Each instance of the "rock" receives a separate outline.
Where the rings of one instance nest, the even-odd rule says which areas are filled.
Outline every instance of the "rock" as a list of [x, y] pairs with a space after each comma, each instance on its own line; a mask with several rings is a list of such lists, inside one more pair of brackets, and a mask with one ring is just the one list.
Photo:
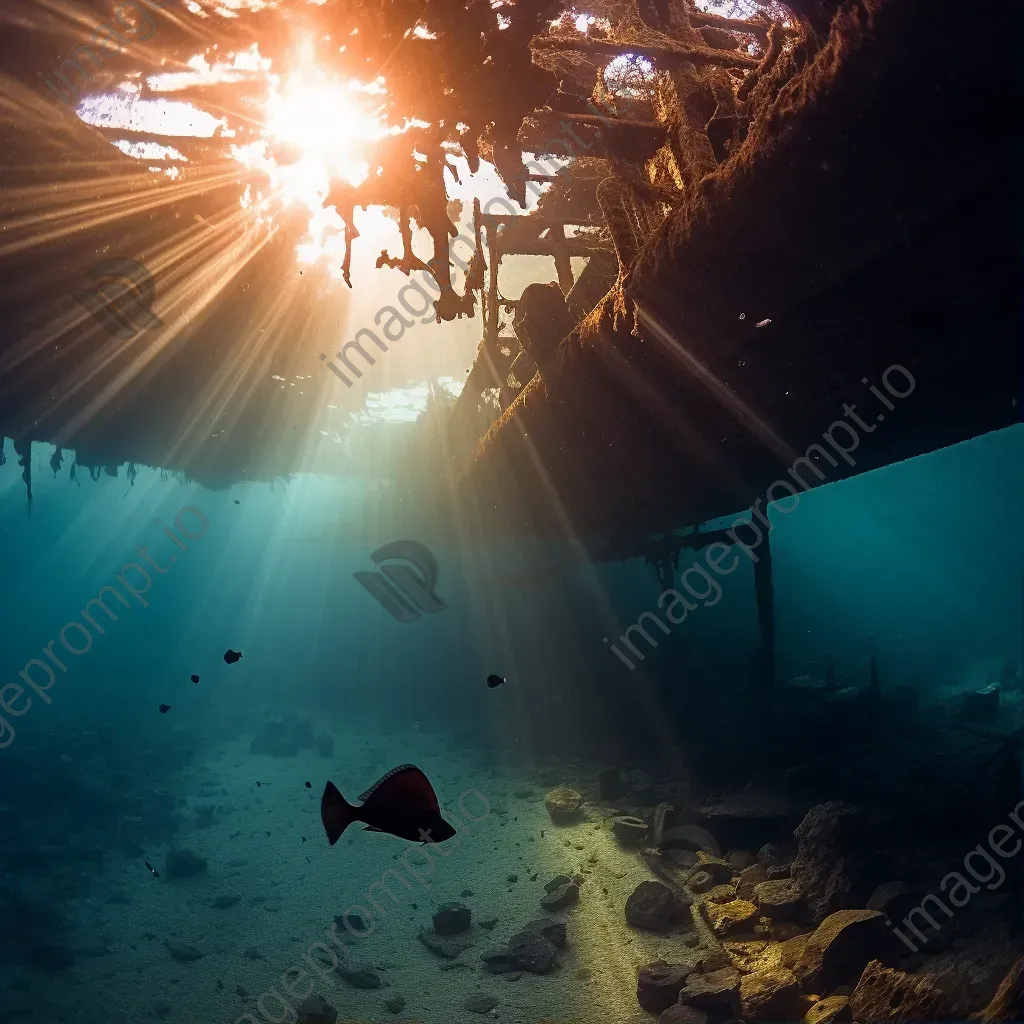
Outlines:
[[754, 895], [755, 901], [762, 914], [775, 918], [795, 917], [803, 906], [804, 895], [798, 883], [791, 879], [768, 880], [755, 886]]
[[715, 885], [715, 881], [711, 874], [703, 870], [699, 870], [689, 876], [689, 886], [694, 892], [701, 893], [708, 893]]
[[1000, 702], [1000, 688], [998, 684], [994, 683], [981, 689], [963, 694], [957, 713], [957, 717], [966, 722], [977, 723], [991, 723], [998, 718]]
[[344, 930], [348, 935], [357, 937], [369, 931], [369, 925], [359, 912], [349, 911], [344, 914], [335, 916], [334, 921], [338, 928]]
[[241, 897], [233, 894], [224, 894], [217, 897], [211, 905], [213, 909], [223, 910], [228, 909], [241, 901]]
[[483, 1015], [488, 1013], [498, 1005], [498, 1000], [492, 996], [483, 993], [471, 996], [464, 1001], [463, 1005], [465, 1009], [471, 1012]]
[[873, 1021], [965, 1021], [970, 1011], [970, 997], [963, 983], [946, 976], [929, 973], [911, 974], [887, 968], [879, 960], [873, 960], [865, 968], [849, 1000], [849, 1008], [855, 1020]]
[[565, 923], [554, 919], [538, 919], [527, 923], [516, 935], [529, 933], [538, 934], [560, 948], [565, 947], [567, 939]]
[[550, 893], [574, 880], [565, 874], [559, 874], [546, 883], [544, 887], [546, 892]]
[[513, 972], [516, 966], [507, 947], [498, 947], [484, 951], [480, 956], [487, 971], [497, 974]]
[[885, 914], [870, 910], [842, 910], [828, 916], [807, 939], [803, 955], [794, 970], [806, 990], [817, 991], [830, 990], [857, 977], [869, 962], [877, 959], [888, 960], [893, 954], [895, 940], [885, 924]]
[[619, 843], [624, 846], [629, 848], [642, 846], [648, 837], [649, 827], [641, 818], [630, 816], [620, 816], [612, 819], [611, 824], [612, 831]]
[[758, 910], [755, 904], [742, 900], [732, 900], [731, 902], [718, 904], [712, 903], [706, 904], [704, 908], [712, 928], [717, 935], [723, 935], [742, 930], [746, 927], [752, 927], [758, 915]]
[[851, 1020], [851, 1015], [849, 1009], [849, 997], [844, 995], [828, 996], [813, 1004], [806, 1012], [803, 1019], [806, 1024], [830, 1024]]
[[165, 945], [173, 959], [181, 963], [188, 963], [196, 961], [204, 957], [205, 954], [193, 946], [166, 940]]
[[757, 859], [755, 855], [747, 851], [731, 851], [725, 855], [725, 859], [737, 874], [757, 863]]
[[737, 894], [738, 898], [754, 901], [756, 886], [769, 880], [766, 869], [762, 864], [757, 863], [741, 871], [737, 880]]
[[207, 870], [207, 860], [191, 851], [183, 849], [173, 849], [168, 852], [164, 873], [170, 878], [183, 878], [195, 876]]
[[637, 999], [639, 1006], [649, 1013], [661, 1013], [676, 1003], [689, 975], [695, 972], [694, 964], [670, 964], [661, 960], [638, 968]]
[[540, 901], [543, 908], [550, 911], [564, 909], [577, 903], [579, 896], [579, 886], [574, 882], [568, 882], [547, 893]]
[[714, 887], [705, 894], [705, 898], [711, 902], [718, 903], [724, 903], [733, 901], [737, 898], [735, 889], [730, 885], [719, 885]]
[[802, 934], [780, 941], [777, 950], [777, 962], [779, 966], [795, 972], [797, 966], [803, 959], [810, 934]]
[[614, 768], [607, 768], [598, 772], [596, 778], [596, 787], [599, 798], [607, 803], [613, 803], [621, 798], [628, 790], [628, 781], [625, 775], [621, 770]]
[[296, 1024], [336, 1024], [338, 1017], [337, 1011], [320, 996], [313, 994], [304, 1000], [297, 1008], [298, 1019]]
[[354, 987], [362, 989], [376, 989], [382, 987], [382, 979], [370, 963], [363, 961], [355, 961], [341, 960], [335, 968], [336, 972]]
[[480, 928], [490, 931], [497, 925], [499, 919], [495, 916], [491, 916], [489, 917], [478, 919], [478, 924]]
[[862, 813], [854, 806], [836, 801], [831, 801], [811, 808], [794, 833], [799, 842], [798, 851], [792, 863], [791, 873], [805, 894], [812, 921], [819, 922], [835, 911], [862, 905], [868, 894], [863, 888], [862, 877], [865, 873], [864, 857], [855, 852], [855, 843], [871, 842], [864, 834], [865, 826]]
[[756, 857], [757, 861], [766, 869], [769, 867], [788, 863], [791, 859], [779, 845], [775, 843], [767, 843], [759, 849]]
[[709, 1015], [728, 1018], [738, 1016], [740, 1009], [740, 974], [733, 968], [724, 968], [707, 974], [691, 974], [687, 979], [686, 985], [680, 990], [679, 999], [680, 1004], [689, 1004], [707, 1012]]
[[688, 849], [663, 849], [663, 856], [676, 866], [687, 869], [697, 866], [698, 860], [696, 852]]
[[461, 903], [453, 902], [439, 907], [435, 912], [432, 919], [435, 932], [439, 935], [446, 936], [464, 933], [471, 928], [471, 909]]
[[901, 921], [919, 903], [919, 896], [915, 894], [907, 883], [898, 880], [879, 885], [872, 893], [866, 903], [867, 909], [876, 910], [885, 913], [892, 921]]
[[582, 815], [583, 796], [576, 791], [564, 786], [559, 786], [548, 793], [545, 798], [545, 806], [552, 821], [558, 824], [565, 824], [574, 822], [580, 819]]
[[384, 1002], [385, 1008], [391, 1013], [399, 1013], [407, 1006], [407, 1001], [403, 995], [397, 993], [388, 997]]
[[454, 938], [442, 937], [431, 929], [423, 928], [418, 934], [419, 940], [433, 952], [442, 957], [449, 959], [454, 959], [472, 945], [472, 940], [465, 938]]
[[319, 754], [323, 757], [330, 757], [334, 753], [335, 743], [333, 736], [324, 734], [316, 738], [316, 748]]
[[627, 899], [625, 906], [625, 919], [631, 927], [653, 932], [666, 933], [681, 919], [683, 909], [673, 890], [663, 883], [655, 880], [648, 880], [640, 883]]
[[530, 931], [523, 931], [511, 937], [507, 945], [508, 954], [514, 966], [534, 974], [543, 974], [548, 972], [554, 964], [557, 953], [557, 946], [542, 934]]
[[720, 857], [710, 855], [700, 851], [698, 855], [701, 870], [710, 875], [716, 885], [730, 881], [736, 873], [728, 862]]
[[766, 873], [769, 880], [777, 880], [790, 878], [792, 875], [792, 864], [784, 864], [782, 865], [774, 865], [767, 868]]
[[695, 1007], [682, 1004], [677, 1004], [663, 1012], [658, 1019], [660, 1024], [707, 1024], [708, 1018], [707, 1014]]
[[743, 1018], [758, 1021], [794, 1021], [800, 1019], [802, 1007], [797, 978], [791, 971], [784, 969], [775, 969], [742, 977], [740, 983], [741, 1014]]

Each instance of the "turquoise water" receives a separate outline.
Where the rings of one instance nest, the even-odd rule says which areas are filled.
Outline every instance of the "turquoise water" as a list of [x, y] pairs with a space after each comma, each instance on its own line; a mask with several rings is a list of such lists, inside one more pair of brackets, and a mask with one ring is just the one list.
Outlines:
[[[124, 475], [68, 480], [69, 458], [55, 477], [47, 467], [53, 448], [37, 444], [31, 515], [9, 439], [0, 478], [0, 531], [4, 544], [0, 846], [3, 922], [0, 938], [0, 1020], [88, 1022], [293, 1020], [303, 1000], [321, 996], [346, 1020], [439, 1022], [482, 1019], [466, 1002], [494, 1000], [499, 1020], [597, 1022], [651, 1019], [636, 1009], [635, 967], [665, 954], [664, 939], [628, 930], [621, 909], [643, 866], [610, 839], [592, 783], [600, 766], [644, 771], [660, 786], [693, 785], [702, 799], [753, 778], [752, 739], [730, 736], [757, 641], [752, 569], [745, 563], [630, 671], [602, 642], [656, 606], [662, 587], [644, 561], [594, 566], [570, 551], [502, 545], [470, 552], [439, 536], [415, 535], [437, 558], [443, 609], [398, 622], [352, 576], [374, 568], [371, 551], [391, 541], [376, 481], [311, 477], [212, 491], [141, 466], [132, 484]], [[783, 695], [832, 669], [842, 686], [867, 686], [873, 656], [884, 688], [911, 687], [931, 715], [954, 715], [963, 693], [996, 680], [1022, 651], [1024, 428], [1019, 427], [805, 494], [792, 514], [772, 513], [778, 687]], [[388, 769], [409, 761], [424, 769], [458, 832], [458, 844], [424, 851], [392, 837], [352, 830], [331, 849], [319, 819], [319, 795], [329, 778], [352, 800]], [[478, 954], [539, 914], [544, 881], [579, 869], [588, 876], [557, 971], [511, 981], [480, 971]], [[436, 907], [452, 899], [472, 908], [472, 949], [450, 961], [416, 939]], [[587, 824], [561, 831], [550, 821], [542, 796], [557, 783], [576, 786], [595, 802]], [[373, 976], [318, 974], [307, 958], [316, 942]], [[1021, 693], [1010, 680], [990, 729], [1007, 732], [1024, 724]], [[360, 906], [373, 934], [330, 939], [334, 918]], [[174, 849], [192, 850], [207, 866], [192, 877], [172, 877], [167, 858]], [[657, 799], [636, 795], [631, 806], [649, 815]], [[489, 672], [507, 677], [504, 687], [487, 688]], [[222, 660], [229, 647], [244, 654], [234, 666]], [[253, 741], [286, 737], [274, 751]], [[113, 616], [91, 601], [104, 592]]]

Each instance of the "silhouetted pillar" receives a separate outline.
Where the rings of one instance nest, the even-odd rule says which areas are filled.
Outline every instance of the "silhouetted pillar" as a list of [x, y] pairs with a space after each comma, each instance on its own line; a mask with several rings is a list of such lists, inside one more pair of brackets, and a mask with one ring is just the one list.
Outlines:
[[757, 559], [754, 563], [754, 581], [757, 604], [759, 628], [759, 649], [752, 681], [756, 692], [769, 701], [774, 688], [775, 660], [774, 612], [770, 531], [766, 531], [761, 542], [755, 550]]

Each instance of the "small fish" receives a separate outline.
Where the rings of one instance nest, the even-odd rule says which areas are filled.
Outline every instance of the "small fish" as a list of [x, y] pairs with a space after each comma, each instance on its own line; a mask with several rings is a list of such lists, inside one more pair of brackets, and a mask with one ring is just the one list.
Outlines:
[[330, 845], [334, 845], [349, 825], [356, 821], [364, 822], [366, 831], [384, 832], [409, 841], [442, 842], [456, 835], [456, 830], [442, 817], [437, 796], [425, 774], [414, 765], [406, 764], [392, 769], [359, 798], [360, 804], [350, 805], [331, 781], [327, 782], [321, 800], [321, 817]]
[[148, 861], [144, 862], [146, 868], [148, 869], [155, 878], [160, 878], [159, 872], [150, 865]]
[[228, 649], [223, 657], [226, 664], [234, 664], [243, 657], [242, 653]]
[[487, 686], [490, 688], [495, 688], [506, 683], [506, 678], [495, 674], [492, 674], [487, 677]]
[[159, 707], [159, 711], [161, 714], [165, 714], [171, 710], [172, 706], [167, 704], [161, 704]]
[[307, 838], [303, 836], [300, 836], [301, 840], [302, 843], [304, 844], [307, 840]]
[[200, 675], [192, 673], [190, 677], [191, 681], [195, 684], [198, 684], [200, 681]]
[[234, 504], [238, 505], [241, 502], [237, 499], [234, 499]]
[[305, 788], [310, 789], [311, 789], [311, 783], [307, 780], [304, 785], [305, 785]]
[[263, 784], [259, 781], [257, 780], [255, 784], [256, 784], [257, 788], [261, 788], [261, 787]]

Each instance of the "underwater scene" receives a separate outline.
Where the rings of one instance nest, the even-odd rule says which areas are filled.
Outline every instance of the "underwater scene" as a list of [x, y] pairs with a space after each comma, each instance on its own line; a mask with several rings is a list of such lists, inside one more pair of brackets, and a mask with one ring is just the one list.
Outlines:
[[[388, 1021], [630, 1022], [649, 1020], [684, 997], [692, 1011], [662, 1020], [791, 1019], [893, 991], [895, 969], [918, 969], [906, 999], [967, 1010], [990, 1000], [1021, 949], [1021, 778], [1024, 549], [1016, 523], [1024, 496], [1024, 430], [1019, 427], [805, 494], [789, 513], [771, 507], [777, 671], [774, 714], [749, 711], [749, 666], [758, 642], [751, 560], [726, 577], [688, 551], [669, 575], [639, 558], [598, 566], [570, 551], [458, 550], [422, 534], [375, 564], [374, 480], [306, 478], [213, 491], [142, 468], [132, 484], [106, 476], [69, 486], [66, 472], [38, 476], [31, 518], [10, 457], [0, 482], [0, 521], [5, 548], [0, 974], [5, 1022]], [[880, 976], [866, 995], [850, 989], [869, 962]]]
[[1021, 119], [1020, 11], [951, 0], [2, 0], [0, 33], [0, 1024], [1024, 1024], [1024, 371]]

